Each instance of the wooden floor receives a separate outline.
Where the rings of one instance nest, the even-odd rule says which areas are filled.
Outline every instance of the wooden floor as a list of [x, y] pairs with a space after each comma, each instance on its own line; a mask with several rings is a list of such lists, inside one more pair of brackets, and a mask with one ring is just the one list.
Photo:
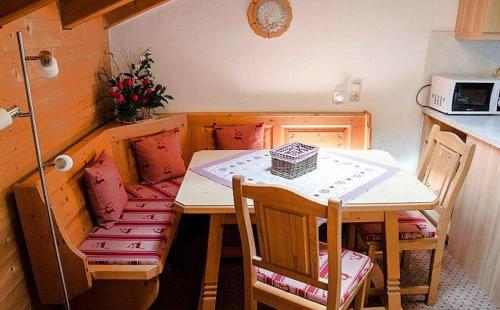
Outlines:
[[[168, 309], [177, 310], [196, 309], [198, 300], [206, 250], [206, 246], [208, 230], [208, 218], [204, 216], [189, 216], [183, 215], [179, 228], [178, 235], [169, 256], [169, 264], [161, 276], [160, 285], [160, 292], [157, 300], [152, 309]], [[455, 260], [445, 253], [442, 275], [440, 295], [435, 307], [428, 307], [422, 302], [420, 297], [404, 297], [403, 302], [404, 309], [440, 309], [444, 310], [455, 309], [455, 305], [460, 305], [460, 309], [480, 309], [491, 310], [500, 309], [500, 307], [488, 300], [484, 291], [466, 275], [464, 271]], [[223, 259], [220, 273], [217, 309], [227, 310], [242, 309], [243, 293], [243, 278], [242, 263], [240, 259]], [[412, 258], [415, 263], [411, 269], [402, 272], [402, 277], [413, 280], [409, 283], [413, 285], [426, 278], [421, 272], [429, 262], [430, 254], [426, 251], [420, 251], [413, 254]], [[260, 310], [269, 309], [259, 305]]]

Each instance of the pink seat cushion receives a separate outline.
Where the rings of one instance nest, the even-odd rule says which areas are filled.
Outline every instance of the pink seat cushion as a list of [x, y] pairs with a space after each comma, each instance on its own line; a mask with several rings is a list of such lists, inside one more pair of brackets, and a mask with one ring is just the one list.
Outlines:
[[264, 123], [259, 124], [231, 126], [215, 125], [214, 128], [217, 148], [224, 150], [258, 150], [263, 149], [264, 143]]
[[168, 240], [173, 234], [172, 228], [178, 219], [177, 213], [174, 203], [175, 197], [184, 177], [182, 176], [152, 185], [142, 184], [135, 184], [127, 187], [129, 199], [124, 208], [121, 216], [113, 227], [107, 230], [97, 227], [90, 233], [80, 247], [81, 251], [86, 254], [89, 264], [113, 264], [122, 265], [126, 264], [145, 265], [158, 264], [161, 260], [161, 256]]
[[94, 162], [84, 169], [88, 192], [92, 208], [98, 224], [102, 227], [108, 229], [113, 226], [122, 214], [123, 209], [128, 199], [126, 191], [121, 179], [118, 168], [105, 150]]
[[150, 224], [142, 225], [125, 225], [127, 224], [120, 225], [118, 224], [107, 230], [99, 227], [94, 228], [94, 230], [88, 235], [87, 239], [100, 239], [104, 238], [109, 239], [136, 239], [141, 240], [146, 239], [146, 240], [150, 239], [154, 240], [163, 239], [168, 239], [171, 233], [171, 225], [167, 224], [158, 224], [154, 225]]
[[131, 139], [132, 145], [134, 149], [138, 164], [140, 173], [143, 181], [150, 184], [154, 184], [165, 180], [171, 178], [182, 176], [186, 173], [186, 168], [182, 156], [182, 151], [178, 135], [175, 131], [168, 131], [159, 134], [134, 138]]
[[127, 186], [127, 190], [130, 198], [153, 199], [174, 199], [176, 196], [180, 185], [169, 180], [170, 181], [164, 181], [154, 184], [150, 185], [146, 184], [134, 184]]
[[161, 260], [162, 255], [166, 246], [166, 241], [163, 239], [139, 240], [133, 239], [111, 238], [88, 238], [80, 245], [80, 249], [87, 257], [89, 264], [135, 264], [139, 265], [146, 264], [158, 264]]
[[[355, 289], [357, 285], [364, 277], [371, 268], [373, 264], [367, 256], [344, 249], [342, 249], [342, 256], [341, 287], [340, 300], [341, 304], [345, 302]], [[291, 293], [321, 304], [326, 306], [328, 292], [311, 285], [306, 284], [270, 271], [262, 268], [257, 268], [257, 280], [276, 287]], [[321, 278], [328, 279], [328, 254], [326, 244], [320, 242], [319, 251], [319, 274]]]
[[[433, 224], [429, 222], [421, 212], [417, 211], [400, 211], [398, 220], [399, 222], [399, 240], [407, 240], [427, 238], [436, 237], [436, 229]], [[369, 223], [358, 225], [358, 230], [362, 238], [366, 241], [379, 241], [384, 239], [384, 233], [382, 223]]]
[[141, 265], [146, 264], [158, 264], [161, 260], [163, 254], [168, 240], [173, 234], [172, 228], [178, 219], [176, 210], [172, 205], [174, 201], [167, 199], [160, 199], [154, 200], [148, 199], [142, 200], [135, 198], [128, 202], [120, 218], [112, 228], [108, 229], [97, 227], [88, 235], [85, 241], [81, 244], [79, 248], [87, 257], [89, 264], [116, 264], [120, 265], [127, 264]]
[[168, 200], [155, 200], [141, 199], [131, 198], [127, 203], [124, 208], [125, 212], [129, 211], [134, 212], [174, 212], [176, 209], [174, 205], [174, 199]]

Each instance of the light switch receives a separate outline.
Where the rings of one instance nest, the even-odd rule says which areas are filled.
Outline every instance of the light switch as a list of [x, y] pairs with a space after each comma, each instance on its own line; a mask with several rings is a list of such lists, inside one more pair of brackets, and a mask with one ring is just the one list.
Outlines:
[[350, 97], [349, 95], [350, 101], [351, 102], [358, 102], [360, 101], [361, 93], [361, 89], [362, 81], [358, 79], [357, 80], [353, 80], [351, 83], [350, 92]]

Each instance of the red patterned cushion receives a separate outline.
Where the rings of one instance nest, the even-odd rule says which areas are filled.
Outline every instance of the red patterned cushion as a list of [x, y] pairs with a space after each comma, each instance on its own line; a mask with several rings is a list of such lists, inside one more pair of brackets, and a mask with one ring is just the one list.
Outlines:
[[84, 241], [80, 246], [80, 250], [85, 253], [90, 264], [158, 264], [167, 244], [164, 239], [148, 240], [136, 240], [132, 239], [128, 240], [120, 238], [102, 238], [98, 239], [90, 238]]
[[90, 201], [97, 221], [100, 226], [108, 229], [114, 225], [121, 215], [124, 206], [128, 199], [126, 191], [122, 183], [118, 168], [105, 150], [91, 165], [85, 168], [85, 175]]
[[[429, 222], [421, 212], [417, 211], [400, 211], [398, 220], [399, 222], [399, 240], [405, 240], [418, 239], [435, 237], [436, 233], [436, 229], [433, 224]], [[384, 235], [382, 223], [369, 223], [358, 225], [358, 230], [362, 238], [366, 241], [379, 241], [384, 239]]]
[[186, 168], [182, 156], [182, 152], [180, 142], [177, 133], [173, 131], [169, 131], [158, 134], [134, 138], [130, 139], [136, 155], [141, 176], [144, 182], [152, 184], [157, 183], [170, 178], [182, 176], [186, 173]]
[[264, 124], [258, 124], [231, 126], [214, 125], [214, 128], [217, 148], [224, 150], [258, 150], [263, 149], [264, 143]]
[[121, 217], [115, 225], [108, 230], [97, 227], [89, 234], [84, 242], [80, 245], [80, 249], [87, 257], [89, 264], [134, 264], [138, 265], [151, 264], [157, 264], [161, 261], [161, 257], [165, 251], [165, 247], [169, 238], [171, 237], [173, 224], [177, 221], [177, 214], [172, 200], [167, 200], [161, 199], [153, 200], [149, 199], [143, 200], [135, 198], [127, 203]]
[[102, 228], [96, 227], [87, 237], [87, 239], [100, 239], [104, 238], [119, 239], [136, 239], [140, 240], [147, 239], [167, 239], [171, 234], [171, 226], [167, 224], [147, 225], [122, 225], [118, 224], [107, 230]]
[[[341, 287], [340, 300], [341, 304], [345, 302], [355, 289], [357, 285], [364, 277], [372, 267], [374, 265], [367, 256], [344, 249], [342, 249], [342, 256]], [[328, 292], [324, 290], [269, 271], [262, 268], [257, 268], [257, 279], [262, 282], [271, 285], [291, 293], [321, 304], [326, 305]], [[319, 274], [321, 278], [328, 279], [328, 258], [327, 245], [320, 242], [319, 251]]]
[[174, 212], [177, 210], [174, 206], [174, 200], [157, 200], [135, 199], [133, 198], [128, 201], [124, 208], [124, 211], [139, 212]]
[[173, 224], [176, 218], [176, 210], [172, 210], [168, 212], [130, 212], [124, 211], [121, 215], [118, 223], [122, 224], [131, 225], [166, 223]]

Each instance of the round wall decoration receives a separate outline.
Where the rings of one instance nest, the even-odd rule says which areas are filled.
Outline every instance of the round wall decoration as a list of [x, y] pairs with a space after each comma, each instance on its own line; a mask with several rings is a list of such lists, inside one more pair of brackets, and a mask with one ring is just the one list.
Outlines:
[[252, 0], [248, 9], [248, 20], [251, 27], [257, 35], [268, 38], [278, 37], [287, 31], [292, 19], [292, 9], [288, 0]]

